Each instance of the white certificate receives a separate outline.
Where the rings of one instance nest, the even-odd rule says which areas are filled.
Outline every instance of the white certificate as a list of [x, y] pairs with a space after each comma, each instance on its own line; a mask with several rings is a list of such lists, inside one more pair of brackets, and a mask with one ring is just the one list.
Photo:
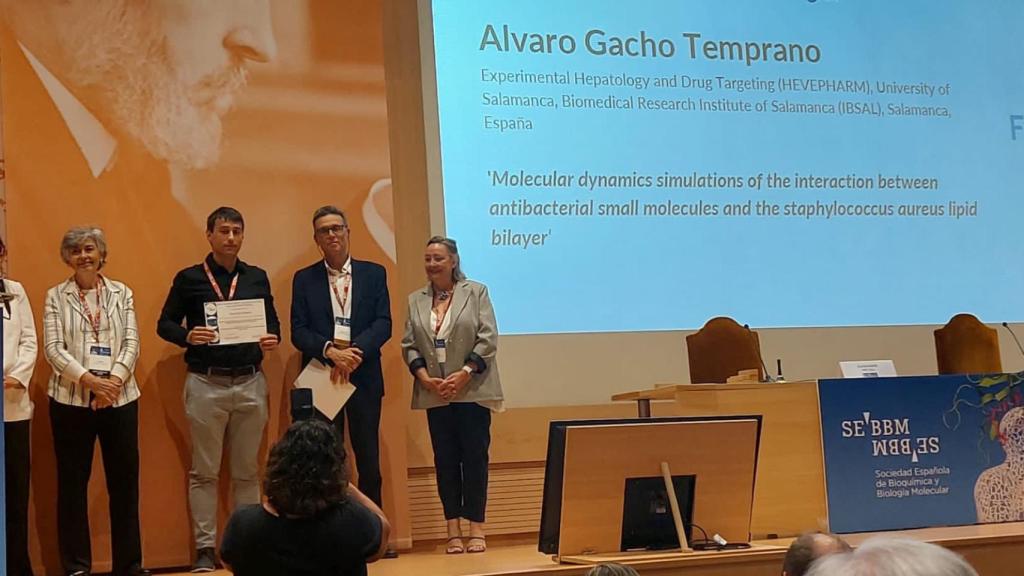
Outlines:
[[334, 382], [331, 379], [332, 368], [326, 366], [317, 359], [312, 359], [307, 366], [299, 375], [294, 384], [296, 388], [310, 388], [312, 392], [314, 407], [324, 415], [333, 420], [355, 391], [355, 386], [346, 381]]
[[206, 326], [217, 331], [219, 338], [210, 344], [216, 345], [226, 345], [259, 342], [260, 338], [267, 334], [266, 317], [266, 311], [263, 299], [246, 299], [241, 300], [210, 302], [205, 303], [204, 309], [206, 320]]

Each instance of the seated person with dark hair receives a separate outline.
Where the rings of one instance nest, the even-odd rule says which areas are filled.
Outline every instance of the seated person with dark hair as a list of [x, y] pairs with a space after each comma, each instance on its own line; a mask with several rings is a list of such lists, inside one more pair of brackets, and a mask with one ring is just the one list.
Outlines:
[[334, 576], [363, 576], [367, 574], [366, 564], [378, 560], [384, 553], [387, 545], [390, 525], [380, 508], [348, 482], [344, 451], [333, 428], [321, 421], [305, 420], [292, 424], [283, 437], [271, 450], [263, 483], [265, 503], [240, 508], [234, 512], [225, 531], [220, 555], [234, 573], [243, 576], [329, 575]]

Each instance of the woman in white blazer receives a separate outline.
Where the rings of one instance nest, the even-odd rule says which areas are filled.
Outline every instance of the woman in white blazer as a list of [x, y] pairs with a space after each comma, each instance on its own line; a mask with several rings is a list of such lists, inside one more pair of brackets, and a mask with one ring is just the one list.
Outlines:
[[[28, 514], [30, 471], [30, 423], [33, 407], [29, 393], [29, 387], [37, 356], [37, 341], [33, 315], [28, 298], [21, 284], [10, 279], [0, 278], [0, 289], [3, 320], [4, 439], [5, 443], [5, 494], [7, 574], [11, 576], [32, 575], [28, 551]], [[6, 248], [0, 239], [0, 260], [6, 256]]]
[[139, 529], [138, 498], [139, 466], [138, 441], [138, 400], [140, 391], [133, 374], [139, 349], [139, 341], [132, 292], [126, 285], [99, 274], [107, 258], [107, 246], [102, 230], [91, 227], [76, 227], [65, 233], [61, 245], [61, 257], [74, 273], [72, 277], [47, 291], [44, 315], [44, 353], [53, 370], [48, 386], [49, 406], [57, 462], [58, 496], [58, 541], [64, 573], [91, 573], [87, 491], [96, 438], [100, 443], [110, 504], [113, 575], [144, 574]]
[[[467, 279], [461, 269], [456, 242], [443, 236], [429, 239], [425, 254], [425, 269], [430, 283], [409, 295], [409, 308], [402, 346], [407, 364], [415, 378], [412, 408], [426, 410], [434, 455], [438, 489], [448, 526], [447, 553], [482, 552], [486, 550], [484, 523], [487, 491], [491, 412], [503, 410], [503, 396], [496, 360], [498, 335], [494, 311], [485, 285]], [[461, 517], [470, 520], [470, 533], [464, 548], [460, 525]]]

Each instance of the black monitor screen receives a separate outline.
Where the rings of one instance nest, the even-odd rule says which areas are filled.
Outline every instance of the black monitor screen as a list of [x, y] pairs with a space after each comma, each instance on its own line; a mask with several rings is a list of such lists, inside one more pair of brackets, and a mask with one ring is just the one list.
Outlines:
[[[664, 479], [661, 475], [652, 477], [629, 478], [625, 479], [625, 490], [623, 503], [621, 544], [620, 551], [643, 550], [663, 550], [681, 548]], [[692, 540], [693, 500], [696, 476], [692, 475], [672, 476], [672, 482], [684, 528], [684, 533], [688, 542]]]

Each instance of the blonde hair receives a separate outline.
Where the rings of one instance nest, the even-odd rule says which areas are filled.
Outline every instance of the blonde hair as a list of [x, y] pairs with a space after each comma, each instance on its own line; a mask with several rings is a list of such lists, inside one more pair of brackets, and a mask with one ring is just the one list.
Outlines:
[[607, 563], [595, 566], [588, 572], [586, 576], [639, 576], [637, 571], [631, 567], [614, 563]]
[[443, 245], [453, 258], [454, 262], [454, 266], [452, 272], [452, 279], [456, 282], [461, 281], [466, 279], [466, 275], [461, 268], [461, 259], [459, 255], [456, 241], [450, 238], [441, 236], [433, 236], [428, 240], [427, 245], [438, 244]]

